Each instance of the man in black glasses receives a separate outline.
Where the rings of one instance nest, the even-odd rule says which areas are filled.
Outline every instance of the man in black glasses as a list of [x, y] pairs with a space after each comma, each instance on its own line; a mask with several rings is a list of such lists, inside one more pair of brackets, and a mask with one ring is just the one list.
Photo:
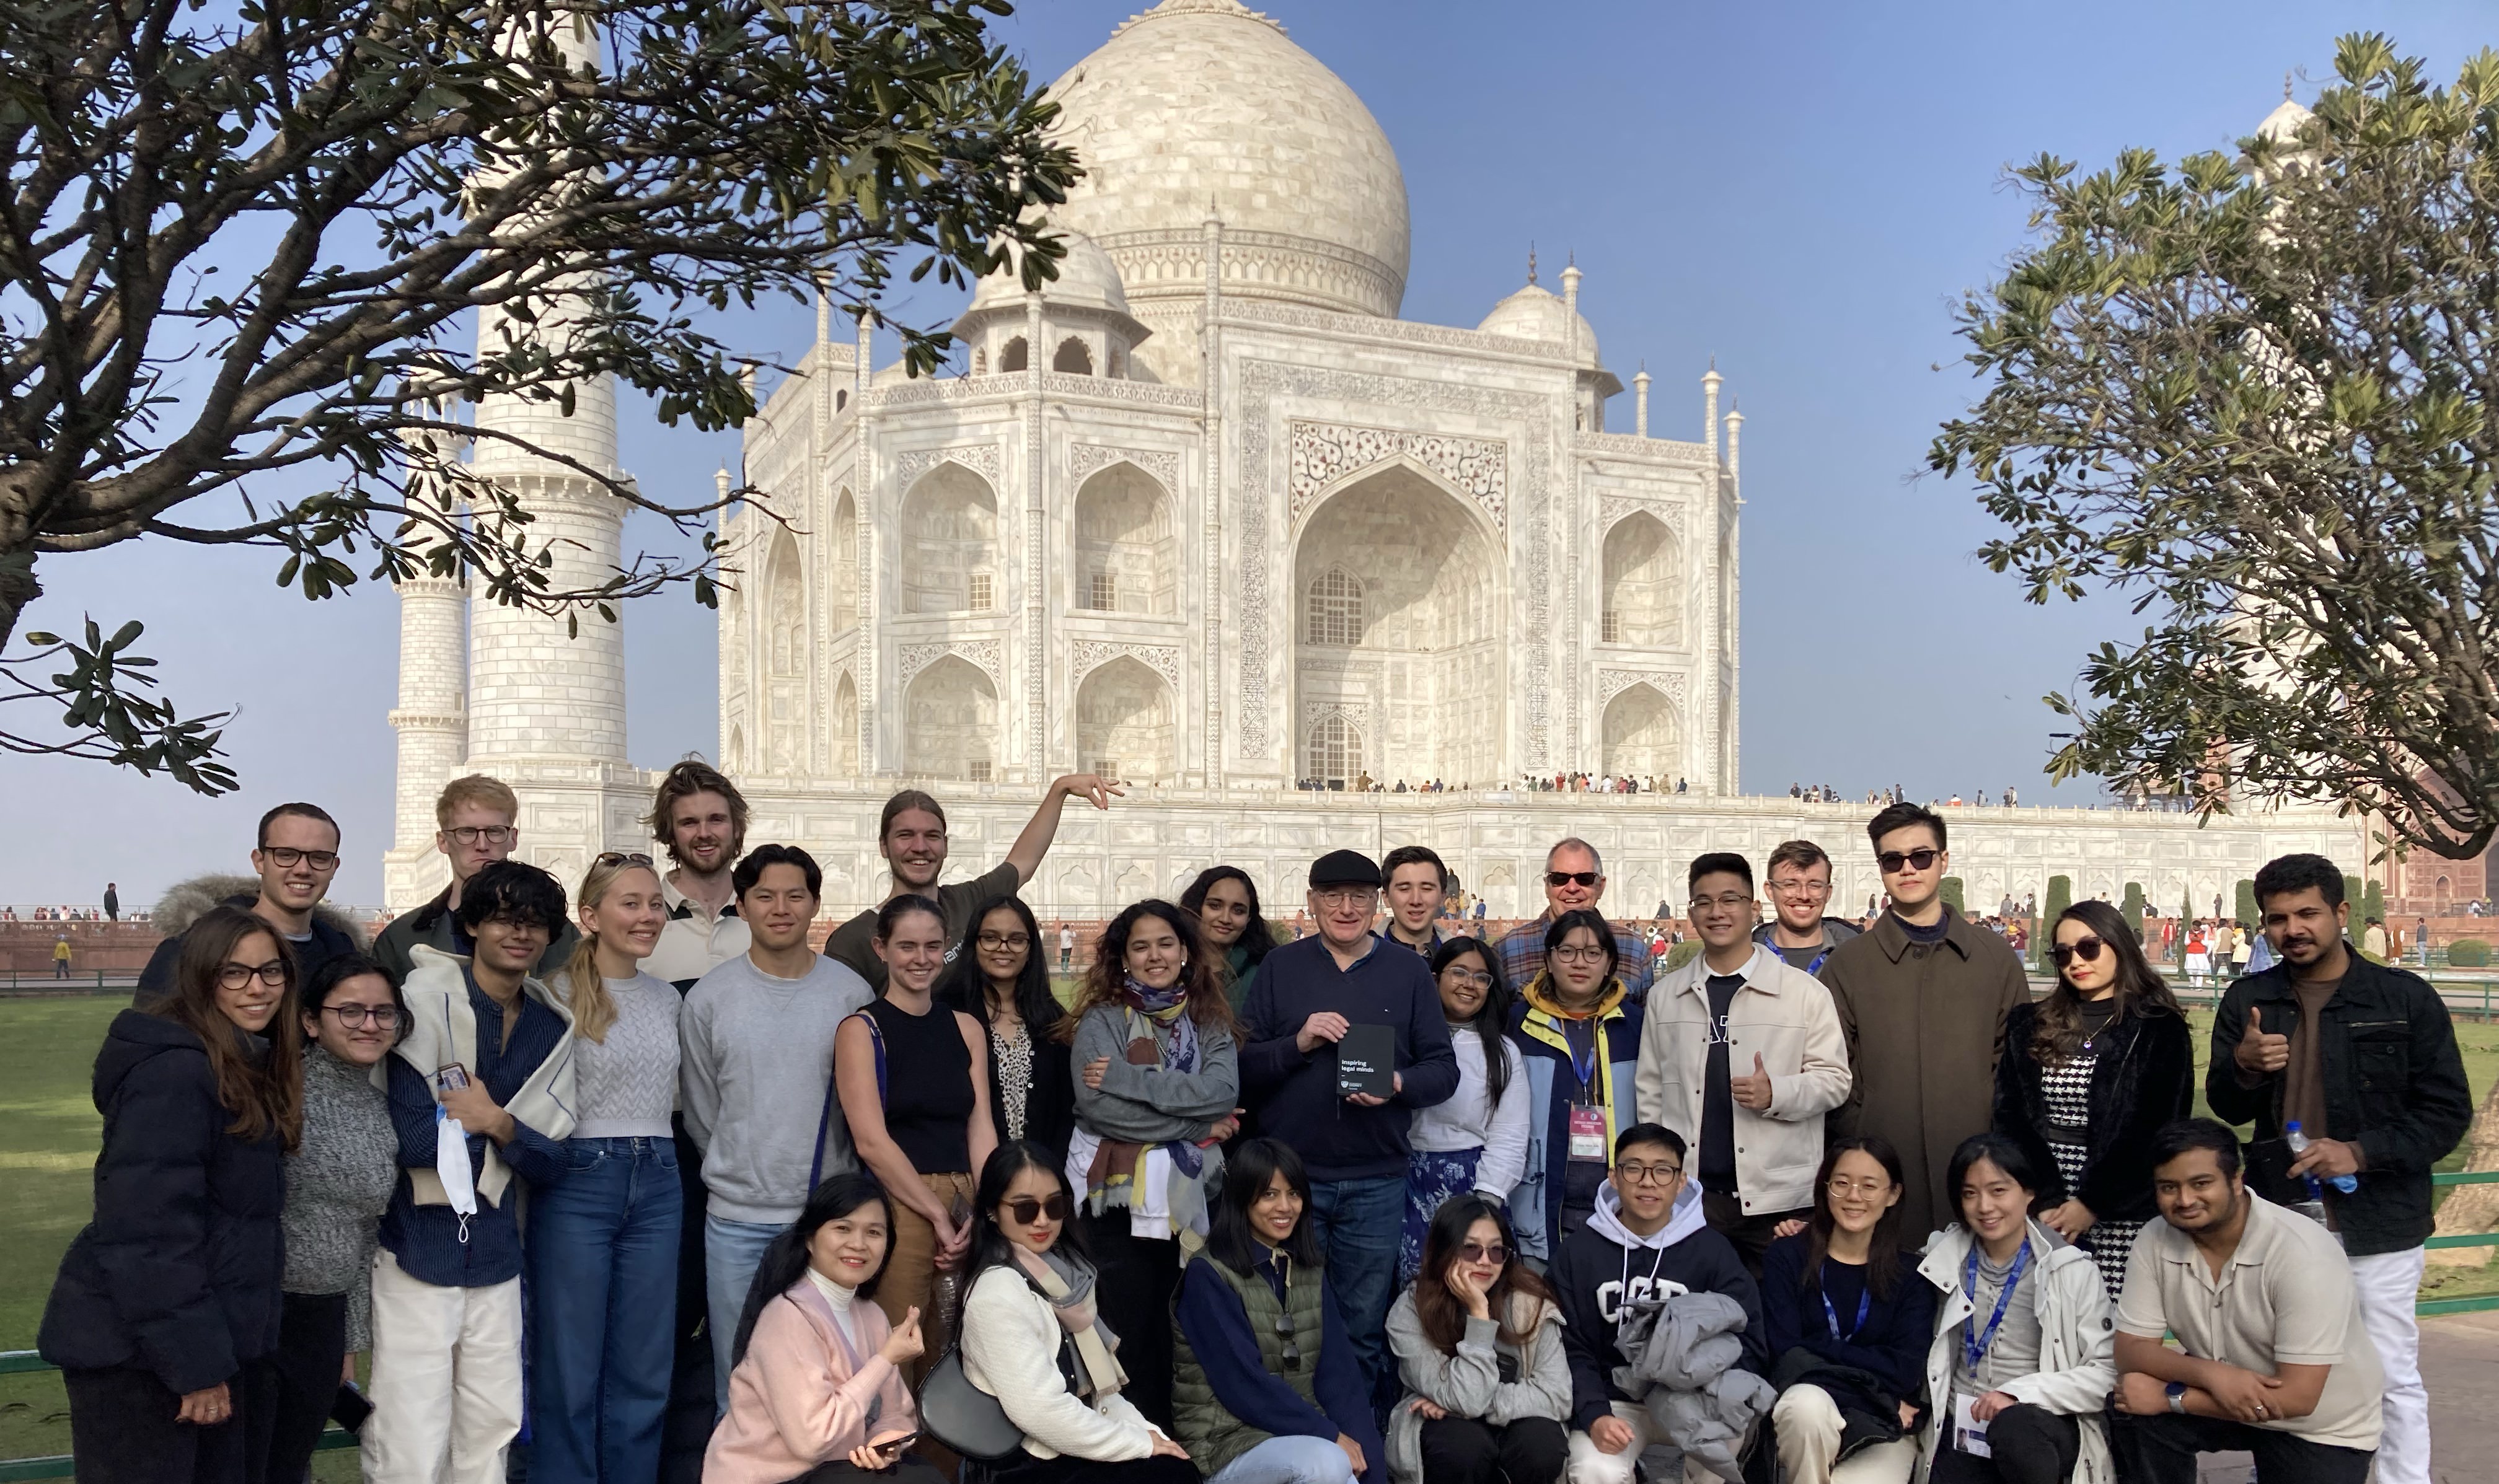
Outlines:
[[[438, 796], [436, 847], [448, 860], [452, 879], [432, 900], [387, 923], [374, 942], [373, 958], [395, 984], [404, 983], [412, 965], [412, 949], [421, 944], [457, 956], [470, 956], [474, 947], [455, 915], [466, 885], [485, 867], [510, 857], [518, 845], [518, 800], [508, 786], [489, 775], [475, 774], [453, 780]], [[532, 972], [541, 980], [549, 980], [569, 961], [578, 940], [573, 925], [564, 921]]]
[[298, 984], [307, 982], [323, 961], [360, 947], [345, 916], [321, 905], [339, 865], [340, 828], [329, 813], [311, 803], [290, 802], [275, 807], [261, 818], [251, 859], [258, 881], [221, 875], [197, 878], [169, 890], [156, 915], [167, 933], [139, 978], [133, 1005], [146, 1010], [169, 997], [184, 933], [195, 919], [219, 903], [250, 911], [286, 939], [295, 960]]
[[[1547, 908], [1534, 920], [1520, 924], [1495, 945], [1506, 983], [1516, 987], [1530, 983], [1544, 964], [1546, 932], [1558, 916], [1578, 909], [1599, 910], [1606, 882], [1597, 849], [1585, 841], [1574, 837], [1559, 841], [1548, 853], [1542, 879]], [[1644, 1003], [1653, 978], [1647, 941], [1625, 925], [1612, 925], [1619, 955], [1618, 976], [1630, 1000]]]
[[1942, 817], [1905, 801], [1881, 810], [1867, 830], [1891, 905], [1865, 934], [1834, 948], [1819, 973], [1832, 994], [1845, 1035], [1853, 1080], [1848, 1099], [1830, 1115], [1832, 1136], [1876, 1135], [1892, 1143], [1902, 1158], [1901, 1242], [1914, 1247], [1950, 1217], [1956, 1205], [1945, 1187], [1952, 1153], [1963, 1140], [1991, 1126], [1995, 1067], [2010, 1009], [2029, 999], [2023, 962], [1998, 935], [1959, 916], [1943, 899], [1942, 887], [1951, 867]]

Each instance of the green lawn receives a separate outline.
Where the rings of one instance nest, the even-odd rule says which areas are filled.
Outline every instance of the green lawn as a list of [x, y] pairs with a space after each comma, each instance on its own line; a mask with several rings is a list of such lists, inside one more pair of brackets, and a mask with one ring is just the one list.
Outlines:
[[[31, 1349], [59, 1255], [89, 1214], [89, 1173], [100, 1126], [87, 1090], [93, 1055], [111, 1018], [127, 1001], [116, 994], [81, 998], [0, 1000], [0, 1349]], [[64, 1403], [56, 1376], [0, 1376], [0, 1459], [68, 1452]], [[2477, 1104], [2499, 1076], [2499, 1025], [2458, 1023], [2457, 1031]], [[2435, 1270], [2427, 1291], [2445, 1297], [2499, 1290], [2499, 1266], [2478, 1270]], [[315, 1477], [341, 1480], [353, 1477], [352, 1454], [323, 1455]], [[2210, 1016], [2194, 1011], [2199, 1079]], [[2460, 1153], [2444, 1168], [2460, 1168]]]

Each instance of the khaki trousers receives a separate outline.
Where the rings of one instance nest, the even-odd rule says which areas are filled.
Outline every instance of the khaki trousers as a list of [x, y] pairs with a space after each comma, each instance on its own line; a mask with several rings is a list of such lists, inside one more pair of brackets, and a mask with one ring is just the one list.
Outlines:
[[[931, 1304], [937, 1240], [934, 1226], [898, 1200], [893, 1202], [892, 1254], [884, 1274], [877, 1284], [876, 1302], [892, 1325], [899, 1326], [912, 1307], [921, 1309], [925, 1346], [923, 1355], [904, 1370], [906, 1379], [915, 1391], [930, 1367], [941, 1357], [951, 1339], [954, 1316], [936, 1313]], [[919, 1178], [942, 1207], [968, 1209], [976, 1188], [973, 1177], [967, 1174], [923, 1175]]]

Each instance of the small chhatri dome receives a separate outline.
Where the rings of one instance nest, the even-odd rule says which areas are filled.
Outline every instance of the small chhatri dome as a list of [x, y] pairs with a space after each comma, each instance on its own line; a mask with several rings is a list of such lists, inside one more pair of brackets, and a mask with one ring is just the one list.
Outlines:
[[2279, 142], [2295, 142], [2299, 131], [2314, 116], [2311, 111], [2287, 96], [2257, 126], [2256, 135]]
[[1501, 301], [1477, 327], [1479, 333], [1558, 343], [1569, 340], [1572, 318], [1576, 319], [1580, 364], [1592, 368], [1600, 365], [1598, 342], [1592, 328], [1584, 315], [1575, 315], [1563, 300], [1531, 280], [1526, 286]]
[[[1056, 265], [1057, 277], [1042, 284], [1041, 293], [1046, 302], [1064, 306], [1107, 309], [1124, 315], [1130, 312], [1127, 298], [1118, 271], [1107, 254], [1089, 238], [1062, 227], [1053, 231], [1067, 249]], [[1026, 295], [1021, 275], [1022, 251], [1010, 248], [1010, 262], [979, 280], [967, 312], [1012, 306], [1020, 310]]]
[[1406, 189], [1394, 151], [1368, 109], [1343, 80], [1288, 39], [1280, 23], [1232, 0], [1163, 0], [1120, 25], [1107, 42], [1053, 83], [1047, 95], [1062, 109], [1053, 136], [1075, 149], [1086, 172], [1051, 220], [1091, 238], [1120, 265], [1141, 315], [1149, 300], [1203, 296], [1202, 267], [1192, 270], [1210, 215], [1222, 223], [1225, 293], [1334, 310], [1394, 316], [1401, 303], [1409, 261], [1410, 223]]

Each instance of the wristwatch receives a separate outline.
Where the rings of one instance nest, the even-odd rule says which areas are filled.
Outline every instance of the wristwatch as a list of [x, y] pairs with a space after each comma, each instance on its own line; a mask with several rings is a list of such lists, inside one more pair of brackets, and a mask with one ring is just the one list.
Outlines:
[[2185, 1413], [2185, 1398], [2189, 1389], [2186, 1383], [2174, 1380], [2166, 1383], [2165, 1390], [2169, 1410], [2173, 1413]]

